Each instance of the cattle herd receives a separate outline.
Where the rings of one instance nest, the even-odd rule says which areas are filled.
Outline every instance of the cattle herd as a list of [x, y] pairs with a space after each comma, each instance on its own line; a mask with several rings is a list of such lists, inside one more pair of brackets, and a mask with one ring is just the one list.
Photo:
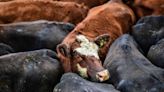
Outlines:
[[164, 0], [0, 0], [0, 92], [164, 92]]

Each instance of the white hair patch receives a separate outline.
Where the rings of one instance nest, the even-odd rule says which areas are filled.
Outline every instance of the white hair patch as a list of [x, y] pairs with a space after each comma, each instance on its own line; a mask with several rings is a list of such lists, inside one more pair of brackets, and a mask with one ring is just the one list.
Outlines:
[[98, 52], [99, 48], [98, 45], [93, 42], [91, 42], [83, 35], [79, 35], [75, 37], [77, 38], [76, 39], [80, 42], [80, 47], [75, 49], [75, 51], [76, 51], [81, 54], [87, 56], [93, 56], [97, 58], [98, 60], [99, 58]]

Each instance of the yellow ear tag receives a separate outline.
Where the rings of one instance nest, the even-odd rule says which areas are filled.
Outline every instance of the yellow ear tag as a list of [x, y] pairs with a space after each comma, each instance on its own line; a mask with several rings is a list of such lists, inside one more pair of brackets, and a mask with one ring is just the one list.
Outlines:
[[105, 40], [101, 39], [103, 40], [100, 40], [100, 46], [98, 47], [102, 48], [105, 44]]

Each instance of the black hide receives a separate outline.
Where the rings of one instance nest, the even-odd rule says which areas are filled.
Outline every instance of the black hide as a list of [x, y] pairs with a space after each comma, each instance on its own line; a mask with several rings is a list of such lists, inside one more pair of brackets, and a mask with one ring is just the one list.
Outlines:
[[163, 92], [164, 88], [164, 84], [163, 86], [164, 80], [164, 69], [159, 68], [155, 66], [146, 58], [139, 52], [137, 44], [131, 36], [127, 34], [125, 34], [117, 39], [111, 46], [108, 53], [104, 63], [104, 67], [108, 69], [111, 75], [109, 82], [110, 83], [114, 84], [115, 87], [122, 92]]
[[0, 56], [3, 55], [11, 53], [15, 52], [14, 51], [12, 47], [6, 44], [2, 43], [0, 43]]
[[144, 17], [139, 20], [136, 25], [133, 26], [133, 28], [132, 35], [137, 42], [141, 47], [145, 54], [146, 56], [149, 49], [151, 46], [152, 45], [156, 44], [160, 39], [164, 38], [164, 16], [146, 16], [148, 17]]
[[154, 64], [159, 67], [164, 68], [164, 39], [161, 40], [157, 42], [158, 43], [152, 46], [151, 47], [149, 51], [147, 56], [150, 61]]
[[74, 25], [68, 23], [56, 22], [50, 21], [41, 20], [37, 21], [29, 22], [24, 22], [9, 24], [4, 24], [0, 25], [0, 42], [6, 43], [7, 44], [11, 46], [16, 51], [26, 51], [35, 50], [39, 49], [46, 48], [50, 49], [55, 50], [57, 45], [62, 42], [62, 41], [69, 32], [74, 29]]
[[59, 62], [56, 56], [56, 53], [50, 50], [43, 49], [45, 50], [41, 50], [26, 52], [15, 53], [6, 55], [0, 56], [0, 92], [52, 92], [55, 85], [56, 84], [58, 83], [63, 71]]
[[53, 92], [120, 92], [115, 89], [114, 88], [112, 85], [108, 84], [101, 83], [97, 83], [91, 82], [82, 78], [76, 74], [72, 73], [67, 73], [63, 75], [59, 84], [58, 83], [56, 87], [55, 87]]

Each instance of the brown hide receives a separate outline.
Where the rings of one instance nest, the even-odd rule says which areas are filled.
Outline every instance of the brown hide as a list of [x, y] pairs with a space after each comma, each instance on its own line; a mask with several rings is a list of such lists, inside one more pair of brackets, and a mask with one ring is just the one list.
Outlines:
[[100, 5], [108, 1], [109, 0], [53, 0], [56, 1], [67, 1], [76, 2], [80, 4], [83, 4], [91, 8], [92, 7]]
[[[109, 0], [32, 0], [35, 1], [57, 1], [70, 2], [75, 2], [81, 4], [83, 4], [91, 8], [92, 7], [100, 5], [108, 1]], [[13, 1], [30, 1], [28, 0], [0, 0], [0, 2]]]
[[0, 0], [0, 2], [4, 2], [11, 1], [13, 0]]
[[32, 0], [26, 1], [22, 1], [18, 0], [20, 1], [1, 2], [0, 5], [0, 23], [9, 23], [13, 22], [28, 21], [41, 20], [39, 19], [49, 20], [53, 21], [53, 20], [57, 21], [68, 22], [75, 24], [79, 23], [87, 14], [88, 10], [84, 5], [80, 5], [76, 3], [72, 2], [68, 2], [50, 1], [46, 1], [40, 0], [42, 1], [35, 0], [37, 1]]
[[164, 15], [164, 0], [134, 0], [134, 3], [132, 7], [133, 7], [138, 17], [140, 17], [148, 15]]
[[129, 29], [134, 22], [135, 20], [134, 15], [131, 9], [128, 8], [128, 7], [121, 3], [116, 3], [111, 1], [111, 2], [104, 4], [104, 5], [93, 8], [90, 10], [88, 16], [79, 24], [77, 26], [64, 40], [62, 44], [67, 44], [65, 45], [70, 46], [75, 40], [77, 34], [82, 34], [86, 36], [87, 37], [92, 40], [100, 35], [105, 34], [109, 34], [111, 41], [112, 39], [111, 43], [117, 38], [121, 35], [129, 31]]
[[[93, 8], [89, 11], [89, 13], [85, 19], [80, 23], [78, 24], [74, 30], [70, 33], [68, 35], [58, 47], [57, 49], [58, 53], [58, 55], [62, 63], [65, 70], [65, 72], [69, 72], [75, 69], [70, 69], [75, 65], [72, 65], [77, 63], [76, 60], [70, 60], [72, 59], [70, 51], [71, 52], [73, 52], [74, 48], [71, 47], [73, 47], [73, 43], [76, 42], [76, 36], [79, 34], [85, 35], [88, 39], [93, 41], [93, 40], [99, 36], [104, 34], [108, 34], [110, 36], [110, 40], [109, 43], [102, 48], [100, 49], [100, 53], [99, 53], [101, 60], [103, 60], [108, 50], [110, 44], [117, 38], [123, 34], [128, 32], [132, 25], [135, 21], [135, 17], [132, 10], [121, 2], [114, 2], [120, 0], [113, 0], [103, 5]], [[64, 55], [60, 52], [62, 51], [67, 54], [65, 55]], [[92, 66], [93, 68], [96, 66]], [[61, 47], [63, 48], [58, 48]], [[64, 46], [61, 46], [62, 45]]]

